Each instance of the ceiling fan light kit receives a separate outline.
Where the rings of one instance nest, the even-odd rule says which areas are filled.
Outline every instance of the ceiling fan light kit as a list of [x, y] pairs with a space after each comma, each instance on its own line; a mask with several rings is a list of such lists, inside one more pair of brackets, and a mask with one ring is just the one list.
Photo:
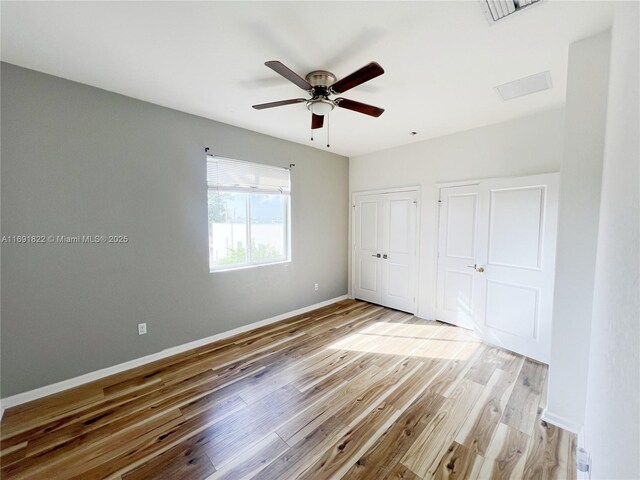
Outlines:
[[313, 100], [309, 100], [307, 103], [307, 107], [312, 113], [317, 115], [322, 116], [329, 114], [333, 109], [335, 105], [333, 101], [326, 99], [317, 99]]
[[336, 106], [378, 118], [385, 109], [343, 98], [330, 99], [330, 96], [343, 93], [384, 73], [384, 69], [376, 62], [372, 62], [340, 80], [336, 81], [336, 77], [333, 73], [323, 70], [312, 71], [303, 78], [287, 67], [279, 61], [267, 61], [265, 65], [310, 94], [311, 98], [307, 99], [299, 98], [254, 105], [253, 108], [259, 110], [298, 103], [306, 102], [307, 109], [312, 113], [312, 121], [311, 125], [312, 133], [311, 140], [313, 140], [313, 130], [322, 128], [324, 124], [324, 119]]

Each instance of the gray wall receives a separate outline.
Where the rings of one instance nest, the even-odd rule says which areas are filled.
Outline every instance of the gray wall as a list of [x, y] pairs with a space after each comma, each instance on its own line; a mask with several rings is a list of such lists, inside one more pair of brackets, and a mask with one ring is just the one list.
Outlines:
[[[347, 158], [187, 114], [12, 65], [1, 64], [2, 235], [81, 235], [122, 234], [131, 237], [126, 245], [2, 245], [2, 398], [7, 396], [106, 367], [345, 294], [347, 290], [348, 166]], [[292, 174], [292, 263], [209, 274], [204, 146], [211, 146], [217, 155], [286, 167], [295, 162]], [[136, 323], [147, 322], [149, 334], [138, 337]]]

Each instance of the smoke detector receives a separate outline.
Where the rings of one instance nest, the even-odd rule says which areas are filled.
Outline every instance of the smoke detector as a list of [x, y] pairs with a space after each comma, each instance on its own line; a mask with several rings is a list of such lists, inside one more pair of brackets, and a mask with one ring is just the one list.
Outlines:
[[543, 0], [481, 0], [482, 8], [489, 23], [492, 24], [504, 18], [522, 10], [530, 6], [541, 2]]

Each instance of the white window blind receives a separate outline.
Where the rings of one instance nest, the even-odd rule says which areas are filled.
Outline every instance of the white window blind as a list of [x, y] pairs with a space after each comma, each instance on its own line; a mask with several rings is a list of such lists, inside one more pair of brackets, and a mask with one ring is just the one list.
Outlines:
[[209, 189], [217, 189], [231, 191], [246, 191], [270, 193], [290, 193], [290, 173], [288, 169], [261, 164], [228, 159], [221, 157], [207, 156], [207, 184]]

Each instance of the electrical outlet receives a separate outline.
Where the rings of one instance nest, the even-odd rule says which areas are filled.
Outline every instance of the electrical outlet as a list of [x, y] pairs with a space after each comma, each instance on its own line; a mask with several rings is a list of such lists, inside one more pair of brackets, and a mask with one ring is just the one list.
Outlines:
[[317, 291], [319, 290], [319, 285], [320, 284], [316, 283], [314, 285], [314, 290]]
[[147, 324], [145, 323], [142, 323], [138, 324], [138, 333], [139, 335], [143, 335], [147, 333]]

